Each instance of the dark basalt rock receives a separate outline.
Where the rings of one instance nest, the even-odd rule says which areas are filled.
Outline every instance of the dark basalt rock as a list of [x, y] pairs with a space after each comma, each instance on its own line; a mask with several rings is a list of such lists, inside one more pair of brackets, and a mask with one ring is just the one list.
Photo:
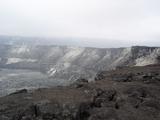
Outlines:
[[131, 82], [133, 79], [132, 75], [118, 75], [116, 76], [112, 76], [112, 80], [119, 82]]
[[88, 80], [84, 78], [80, 78], [74, 82], [71, 86], [75, 87], [76, 88], [80, 88], [87, 84], [88, 84]]
[[101, 72], [99, 72], [96, 74], [95, 81], [104, 80], [102, 79], [106, 78], [105, 74], [102, 70]]
[[[149, 70], [154, 70], [153, 67], [146, 70], [146, 67], [140, 70], [139, 66], [135, 71], [133, 68], [123, 68], [118, 71], [114, 71], [114, 74], [107, 72], [103, 72], [103, 79], [89, 83], [87, 79], [81, 79], [77, 80], [77, 82], [70, 86], [64, 87], [60, 87], [41, 89], [35, 91], [32, 93], [26, 91], [28, 90], [22, 90], [4, 97], [0, 98], [0, 120], [160, 120], [160, 92], [158, 76], [159, 78], [159, 72], [153, 71]], [[145, 84], [144, 80], [147, 80], [155, 84]], [[116, 82], [118, 81], [111, 78], [118, 78], [118, 76], [121, 77], [120, 82]], [[128, 78], [133, 78], [129, 82]], [[123, 80], [121, 76], [125, 76], [125, 80], [123, 77]], [[110, 79], [106, 79], [110, 76]], [[156, 80], [156, 83], [152, 82]]]
[[10, 94], [11, 95], [16, 94], [27, 93], [29, 91], [26, 89], [22, 89], [20, 90], [19, 90], [15, 92]]
[[98, 108], [100, 109], [96, 108], [91, 111], [91, 115], [88, 120], [120, 120], [117, 115], [115, 110], [111, 108], [101, 107], [103, 108]]
[[94, 96], [94, 105], [97, 107], [108, 106], [106, 107], [113, 106], [112, 104], [115, 104], [111, 102], [114, 101], [115, 101], [116, 97], [115, 99], [116, 95], [116, 91], [114, 90], [109, 90], [103, 91], [103, 89], [100, 93], [99, 89], [96, 96]]

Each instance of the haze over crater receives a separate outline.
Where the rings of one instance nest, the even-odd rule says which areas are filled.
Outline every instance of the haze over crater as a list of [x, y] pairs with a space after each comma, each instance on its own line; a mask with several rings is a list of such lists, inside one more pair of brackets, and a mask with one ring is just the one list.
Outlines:
[[[0, 3], [0, 35], [8, 35], [29, 36], [48, 37], [69, 38], [66, 40], [75, 42], [78, 41], [77, 44], [82, 44], [85, 42], [87, 46], [96, 47], [116, 47], [138, 45], [159, 46], [160, 44], [159, 37], [160, 39], [160, 10], [159, 6], [160, 4], [159, 0], [136, 0], [132, 1], [126, 0], [71, 0], [57, 0], [59, 1], [47, 0], [1, 0]], [[84, 38], [82, 39], [78, 38]]]

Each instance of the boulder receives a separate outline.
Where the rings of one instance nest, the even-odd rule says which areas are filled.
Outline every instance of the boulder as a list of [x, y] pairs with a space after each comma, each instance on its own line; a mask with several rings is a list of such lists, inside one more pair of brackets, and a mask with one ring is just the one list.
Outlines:
[[71, 86], [75, 87], [76, 88], [80, 88], [87, 84], [88, 84], [88, 80], [84, 78], [80, 78], [74, 82]]

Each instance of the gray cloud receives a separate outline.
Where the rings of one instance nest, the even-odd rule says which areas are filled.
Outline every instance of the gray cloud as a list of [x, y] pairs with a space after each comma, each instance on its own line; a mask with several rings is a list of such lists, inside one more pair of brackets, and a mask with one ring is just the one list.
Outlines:
[[[132, 45], [160, 45], [160, 7], [160, 0], [0, 0], [0, 34], [10, 35], [33, 36], [61, 37], [69, 37], [97, 38], [95, 39], [87, 39], [90, 44], [94, 44], [105, 45], [102, 43], [114, 45], [118, 42], [125, 46]], [[98, 38], [101, 38], [100, 42], [96, 42]]]

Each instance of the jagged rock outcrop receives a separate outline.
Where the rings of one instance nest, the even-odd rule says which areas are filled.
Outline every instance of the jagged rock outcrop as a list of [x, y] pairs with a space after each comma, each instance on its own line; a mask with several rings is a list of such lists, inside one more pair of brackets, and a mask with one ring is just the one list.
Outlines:
[[[138, 67], [127, 67], [110, 71], [103, 71], [103, 79], [88, 83], [85, 79], [79, 79], [79, 83], [85, 83], [85, 85], [78, 87], [73, 87], [72, 85], [67, 87], [60, 87], [39, 89], [31, 92], [24, 90], [20, 91], [15, 94], [13, 94], [0, 98], [0, 120], [159, 120], [160, 118], [160, 80], [156, 78], [160, 75], [160, 65], [153, 65], [152, 66]], [[121, 75], [127, 76], [132, 74], [132, 80], [130, 81], [122, 80], [127, 78], [121, 78], [121, 80], [114, 80], [113, 77]], [[136, 79], [142, 75], [146, 76], [141, 79]], [[144, 82], [145, 79], [149, 80], [151, 82]]]
[[88, 80], [83, 78], [80, 78], [78, 79], [74, 82], [72, 82], [74, 83], [70, 85], [74, 87], [76, 88], [79, 88], [84, 86], [84, 85], [88, 84], [89, 81]]

